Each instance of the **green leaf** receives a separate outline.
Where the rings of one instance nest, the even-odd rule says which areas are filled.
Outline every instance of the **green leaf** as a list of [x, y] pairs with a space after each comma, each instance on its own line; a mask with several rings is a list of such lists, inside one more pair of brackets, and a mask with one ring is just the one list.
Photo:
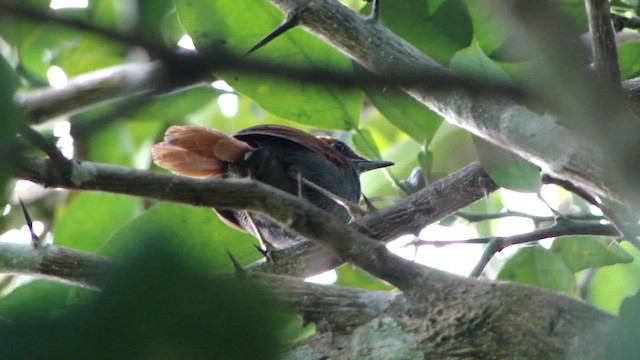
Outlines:
[[640, 332], [637, 331], [640, 324], [640, 291], [633, 296], [626, 298], [620, 306], [619, 315], [616, 319], [614, 329], [610, 337], [607, 346], [607, 353], [616, 355], [613, 357], [617, 360], [630, 360], [637, 359], [640, 349]]
[[[469, 14], [472, 19], [473, 27], [474, 40], [478, 42], [481, 48], [494, 59], [500, 59], [504, 61], [512, 61], [516, 59], [510, 59], [514, 54], [510, 52], [510, 46], [522, 41], [513, 35], [514, 31], [508, 24], [508, 19], [503, 10], [498, 8], [499, 5], [488, 4], [487, 2], [472, 0], [463, 0], [467, 6]], [[565, 17], [568, 22], [575, 26], [578, 33], [583, 33], [588, 31], [584, 2], [580, 0], [559, 0], [552, 3]], [[527, 59], [518, 59], [516, 60], [529, 60]]]
[[[313, 126], [348, 130], [357, 127], [361, 109], [361, 93], [354, 88], [348, 89], [336, 86], [306, 83], [297, 83], [269, 75], [247, 74], [238, 72], [224, 71], [216, 74], [225, 80], [235, 89], [251, 98], [266, 110], [278, 116]], [[175, 0], [175, 5], [180, 19], [198, 49], [208, 51], [218, 48], [235, 55], [241, 56], [283, 21], [283, 14], [266, 2], [253, 0], [224, 1], [220, 0], [203, 2], [190, 0]], [[345, 72], [352, 71], [351, 62], [348, 58], [318, 39], [300, 29], [293, 29], [250, 55], [251, 59], [279, 65], [310, 69], [324, 69]]]
[[457, 52], [450, 62], [450, 69], [462, 75], [474, 78], [481, 81], [491, 81], [496, 82], [509, 83], [510, 79], [507, 73], [489, 58], [485, 54], [479, 46], [477, 42], [475, 42], [468, 47]]
[[504, 44], [508, 40], [512, 33], [508, 29], [504, 22], [503, 16], [485, 3], [474, 0], [465, 0], [469, 13], [472, 19], [474, 39], [486, 54], [492, 54]]
[[621, 246], [625, 251], [633, 256], [635, 260], [629, 264], [618, 264], [602, 268], [596, 271], [589, 293], [589, 302], [602, 310], [607, 311], [616, 315], [622, 302], [626, 297], [634, 295], [640, 288], [640, 256], [640, 252], [632, 246], [627, 243], [622, 243]]
[[[434, 2], [422, 0], [405, 0], [393, 2], [393, 6], [381, 6], [381, 16], [383, 24], [392, 31], [441, 64], [446, 65], [455, 52], [467, 46], [471, 43], [472, 29], [471, 21], [466, 7], [461, 0], [451, 0]], [[435, 14], [431, 12], [436, 8]]]
[[299, 316], [286, 314], [279, 314], [283, 317], [282, 321], [285, 325], [278, 330], [279, 337], [284, 345], [291, 345], [309, 338], [316, 334], [316, 327], [314, 323], [310, 323], [306, 324]]
[[63, 246], [86, 252], [95, 252], [112, 234], [115, 230], [127, 223], [141, 211], [142, 204], [140, 199], [128, 196], [99, 193], [82, 193], [74, 196], [68, 205], [61, 210], [61, 214], [54, 231], [54, 241], [56, 245]]
[[0, 346], [0, 359], [75, 359], [79, 358], [106, 359], [274, 359], [282, 347], [278, 331], [286, 325], [281, 316], [277, 316], [275, 303], [255, 280], [250, 278], [208, 274], [193, 270], [185, 259], [175, 256], [172, 247], [163, 246], [168, 239], [148, 234], [140, 234], [140, 251], [124, 261], [91, 302], [82, 306], [69, 306], [55, 318], [40, 317], [28, 322], [23, 321], [0, 327], [0, 337], [6, 346]]
[[138, 17], [137, 21], [139, 30], [144, 36], [147, 41], [153, 41], [160, 44], [165, 43], [175, 46], [179, 40], [184, 31], [180, 25], [176, 15], [172, 0], [138, 0]]
[[354, 145], [358, 151], [367, 158], [372, 159], [381, 159], [381, 154], [371, 133], [371, 132], [363, 128], [359, 128], [353, 136], [352, 139]]
[[10, 320], [15, 323], [19, 323], [41, 319], [53, 318], [65, 307], [67, 295], [73, 286], [47, 280], [36, 280], [19, 287], [6, 296], [0, 299], [0, 317]]
[[432, 139], [443, 120], [440, 116], [429, 109], [424, 105], [397, 88], [388, 89], [374, 86], [364, 86], [363, 90], [367, 96], [378, 110], [386, 117], [388, 121], [419, 143], [428, 142]]
[[344, 286], [369, 290], [378, 291], [389, 291], [394, 289], [394, 287], [385, 282], [354, 266], [349, 264], [345, 264], [336, 269], [337, 279], [334, 285], [339, 286]]
[[188, 260], [189, 265], [199, 270], [210, 271], [232, 270], [233, 266], [228, 256], [227, 250], [242, 264], [246, 265], [258, 260], [262, 257], [253, 246], [257, 242], [252, 236], [234, 229], [222, 222], [212, 209], [204, 208], [199, 208], [175, 204], [160, 204], [146, 212], [118, 230], [96, 254], [114, 259], [120, 259], [141, 247], [140, 238], [144, 236], [163, 238], [169, 239], [169, 243], [173, 248], [175, 255]]
[[[104, 37], [83, 33], [74, 32], [72, 35], [66, 37], [65, 41], [60, 44], [56, 47], [57, 56], [53, 58], [52, 64], [61, 67], [69, 77], [89, 72], [99, 70], [111, 66], [122, 64], [126, 62], [125, 57], [127, 53], [128, 49], [122, 45], [105, 39]], [[57, 29], [51, 31], [58, 31]]]
[[477, 154], [471, 136], [467, 131], [446, 122], [444, 122], [438, 129], [432, 141], [428, 145], [428, 149], [432, 154], [432, 166], [430, 170], [431, 177], [430, 180], [434, 181], [451, 172], [458, 170], [472, 162], [477, 160]]
[[640, 44], [636, 41], [631, 42], [626, 42], [621, 44], [617, 46], [618, 52], [618, 58], [622, 79], [629, 79], [637, 76], [640, 72]]
[[575, 273], [585, 269], [599, 267], [621, 263], [629, 263], [633, 261], [633, 257], [628, 253], [615, 241], [604, 237], [586, 236], [567, 236], [556, 239], [553, 243], [551, 250], [563, 259]]
[[[398, 178], [404, 178], [408, 177], [412, 170], [417, 165], [415, 161], [407, 161], [407, 154], [415, 154], [420, 151], [420, 146], [413, 140], [407, 138], [404, 140], [398, 141], [388, 148], [382, 154], [382, 159], [393, 162], [396, 164], [388, 169]], [[386, 195], [393, 195], [397, 196], [397, 190], [387, 181], [383, 181], [384, 172], [379, 170], [364, 173], [361, 177], [362, 192], [369, 197], [374, 197]]]
[[516, 191], [523, 192], [537, 192], [540, 188], [541, 184], [540, 179], [540, 169], [536, 166], [528, 162], [516, 155], [486, 141], [476, 136], [472, 136], [478, 155], [479, 159], [483, 167], [495, 182], [502, 187]]
[[569, 294], [573, 294], [575, 290], [576, 286], [575, 278], [573, 272], [559, 256], [539, 245], [535, 245], [522, 248], [503, 266], [498, 275], [497, 279], [532, 285]]
[[[486, 141], [474, 136], [473, 139], [479, 159], [485, 169], [498, 185], [515, 191], [534, 192], [540, 188], [539, 169], [535, 166], [517, 156]], [[450, 68], [460, 74], [482, 81], [487, 81], [499, 83], [509, 83], [510, 79], [506, 72], [490, 59], [485, 54], [475, 41], [472, 45], [458, 52], [451, 61]]]
[[89, 153], [89, 159], [95, 162], [106, 163], [127, 167], [132, 167], [134, 163], [133, 153], [135, 152], [131, 136], [130, 129], [127, 125], [122, 122], [114, 122], [85, 138], [78, 139], [78, 143], [83, 143], [88, 147]]
[[4, 203], [5, 197], [5, 187], [16, 158], [16, 133], [17, 127], [22, 121], [22, 115], [14, 101], [14, 96], [18, 82], [17, 75], [4, 58], [0, 56], [0, 88], [0, 110], [2, 117], [2, 121], [0, 121], [0, 203]]

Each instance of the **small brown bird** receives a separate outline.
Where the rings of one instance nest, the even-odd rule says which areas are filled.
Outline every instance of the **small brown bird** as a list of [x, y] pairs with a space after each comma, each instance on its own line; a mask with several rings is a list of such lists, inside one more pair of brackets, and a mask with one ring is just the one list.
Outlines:
[[[392, 162], [367, 160], [358, 155], [343, 142], [331, 137], [317, 137], [300, 130], [280, 125], [262, 125], [248, 128], [230, 136], [213, 129], [196, 126], [172, 126], [166, 131], [164, 141], [155, 145], [152, 150], [154, 162], [159, 166], [179, 174], [194, 177], [207, 177], [220, 176], [229, 178], [250, 177], [295, 195], [301, 195], [317, 206], [346, 223], [351, 220], [351, 214], [335, 199], [343, 199], [356, 204], [361, 196], [360, 174], [367, 171], [392, 165]], [[234, 210], [216, 209], [219, 215], [229, 223], [256, 236], [268, 245], [284, 248], [303, 239], [285, 229], [267, 217], [260, 214]]]

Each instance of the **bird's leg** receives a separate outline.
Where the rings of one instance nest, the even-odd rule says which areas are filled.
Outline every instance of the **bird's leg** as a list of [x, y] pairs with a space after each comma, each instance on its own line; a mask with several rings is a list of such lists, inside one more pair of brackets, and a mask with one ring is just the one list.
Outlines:
[[262, 247], [256, 247], [261, 254], [268, 260], [272, 260], [271, 254], [277, 250], [271, 243], [267, 241], [257, 225], [256, 224], [252, 214], [250, 212], [246, 212], [247, 218], [253, 229]]
[[266, 36], [245, 53], [245, 55], [248, 55], [255, 51], [264, 46], [289, 30], [293, 28], [299, 24], [300, 16], [298, 11], [294, 9], [287, 14], [285, 21], [274, 30]]
[[303, 179], [301, 171], [297, 171], [296, 178], [297, 178], [298, 190], [298, 197], [303, 197], [303, 184], [302, 179]]
[[[302, 176], [295, 175], [301, 182], [301, 183], [315, 190], [321, 194], [333, 200], [338, 204], [347, 210], [351, 216], [355, 219], [360, 218], [368, 213], [356, 204], [337, 195], [325, 189]], [[298, 174], [301, 175], [299, 171]]]

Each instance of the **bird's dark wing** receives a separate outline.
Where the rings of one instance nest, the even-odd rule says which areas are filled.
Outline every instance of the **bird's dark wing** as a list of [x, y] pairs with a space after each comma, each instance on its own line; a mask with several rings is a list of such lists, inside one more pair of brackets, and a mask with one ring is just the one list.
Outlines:
[[286, 140], [291, 141], [308, 149], [324, 156], [338, 166], [343, 168], [347, 166], [347, 162], [343, 155], [326, 142], [321, 140], [314, 136], [303, 131], [290, 127], [278, 125], [260, 125], [244, 129], [233, 136], [241, 140], [248, 139], [252, 136], [263, 136], [274, 137]]

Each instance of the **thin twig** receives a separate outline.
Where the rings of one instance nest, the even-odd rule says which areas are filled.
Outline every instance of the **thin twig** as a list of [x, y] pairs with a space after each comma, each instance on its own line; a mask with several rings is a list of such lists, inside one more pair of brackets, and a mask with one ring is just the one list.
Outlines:
[[72, 165], [70, 160], [63, 155], [56, 145], [52, 143], [38, 132], [33, 129], [27, 124], [21, 123], [18, 129], [18, 133], [30, 143], [42, 151], [56, 164], [59, 171], [66, 172], [70, 171]]
[[[499, 219], [507, 217], [521, 217], [530, 219], [536, 223], [551, 221], [553, 221], [557, 218], [554, 216], [542, 216], [534, 215], [523, 212], [507, 210], [499, 213], [480, 214], [465, 212], [457, 212], [455, 215], [469, 222], [476, 222]], [[563, 214], [562, 217], [572, 220], [579, 221], [595, 221], [604, 220], [603, 216], [596, 215], [589, 213], [584, 214]]]
[[573, 235], [579, 235], [584, 236], [588, 235], [601, 236], [618, 236], [619, 232], [615, 226], [611, 224], [603, 224], [569, 220], [565, 218], [559, 218], [556, 223], [548, 227], [536, 230], [526, 233], [503, 237], [498, 236], [459, 240], [424, 240], [418, 239], [407, 244], [406, 246], [417, 246], [432, 245], [437, 247], [458, 244], [487, 244], [480, 259], [469, 276], [474, 277], [480, 276], [488, 263], [493, 257], [497, 253], [503, 249], [510, 246], [528, 243], [548, 238]]
[[554, 184], [559, 186], [570, 192], [574, 193], [592, 205], [597, 207], [609, 220], [622, 236], [638, 249], [640, 249], [640, 242], [637, 238], [637, 231], [633, 231], [620, 220], [617, 215], [594, 196], [585, 190], [567, 180], [556, 178], [546, 174], [542, 176], [541, 181], [546, 184]]

